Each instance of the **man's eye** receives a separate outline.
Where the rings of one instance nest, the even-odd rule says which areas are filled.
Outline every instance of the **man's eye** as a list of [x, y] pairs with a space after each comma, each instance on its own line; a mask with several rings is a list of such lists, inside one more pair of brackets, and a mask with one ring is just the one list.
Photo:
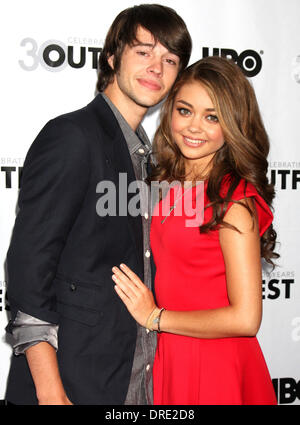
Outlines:
[[190, 111], [188, 109], [184, 108], [177, 108], [177, 112], [178, 111], [180, 115], [185, 116], [186, 116], [190, 115]]
[[177, 64], [177, 62], [175, 60], [171, 59], [166, 59], [166, 62], [170, 64], [171, 65], [176, 66]]
[[208, 121], [215, 122], [219, 122], [218, 117], [215, 115], [211, 115], [211, 114], [206, 117]]
[[138, 54], [142, 56], [144, 56], [148, 55], [148, 52], [142, 51], [137, 51], [137, 55]]

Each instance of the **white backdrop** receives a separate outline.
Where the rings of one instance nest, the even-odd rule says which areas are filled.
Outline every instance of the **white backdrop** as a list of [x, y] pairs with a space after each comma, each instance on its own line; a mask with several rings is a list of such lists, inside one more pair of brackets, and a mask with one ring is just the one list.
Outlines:
[[[263, 272], [263, 296], [264, 313], [262, 325], [258, 336], [281, 404], [300, 404], [300, 290], [299, 286], [300, 272], [299, 254], [300, 166], [299, 113], [300, 101], [300, 0], [216, 0], [209, 2], [202, 0], [167, 0], [156, 2], [172, 7], [183, 17], [190, 31], [193, 41], [192, 63], [206, 54], [225, 54], [224, 49], [230, 50], [238, 62], [249, 74], [255, 88], [267, 130], [271, 139], [270, 176], [276, 185], [275, 225], [280, 243], [278, 250], [281, 256], [276, 269], [271, 273]], [[44, 124], [53, 117], [83, 106], [91, 101], [95, 92], [96, 76], [95, 61], [111, 22], [120, 11], [139, 2], [135, 0], [110, 0], [109, 4], [98, 0], [53, 0], [49, 1], [29, 0], [11, 0], [1, 5], [1, 112], [0, 193], [1, 200], [0, 219], [0, 255], [2, 266], [0, 276], [0, 399], [4, 398], [11, 348], [6, 338], [4, 329], [7, 322], [7, 312], [5, 308], [6, 279], [5, 274], [5, 258], [15, 217], [19, 175], [28, 148]], [[151, 138], [157, 124], [158, 113], [151, 110], [143, 123]], [[145, 3], [157, 3], [140, 0]]]

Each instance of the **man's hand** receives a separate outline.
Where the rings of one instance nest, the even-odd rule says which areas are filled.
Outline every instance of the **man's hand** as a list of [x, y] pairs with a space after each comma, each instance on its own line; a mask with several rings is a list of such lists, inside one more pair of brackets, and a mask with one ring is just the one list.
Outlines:
[[65, 395], [62, 397], [57, 397], [57, 395], [52, 398], [41, 400], [39, 400], [39, 405], [73, 405], [66, 395]]

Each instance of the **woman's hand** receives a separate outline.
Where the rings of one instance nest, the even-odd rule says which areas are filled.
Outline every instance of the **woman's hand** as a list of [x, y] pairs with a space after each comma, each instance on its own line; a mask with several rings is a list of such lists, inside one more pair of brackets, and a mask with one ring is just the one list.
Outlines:
[[115, 289], [117, 293], [126, 306], [129, 312], [140, 325], [145, 326], [148, 318], [152, 312], [156, 307], [152, 293], [132, 270], [124, 264], [120, 265], [121, 270], [117, 267], [113, 267], [112, 271], [114, 272], [112, 278], [116, 284]]

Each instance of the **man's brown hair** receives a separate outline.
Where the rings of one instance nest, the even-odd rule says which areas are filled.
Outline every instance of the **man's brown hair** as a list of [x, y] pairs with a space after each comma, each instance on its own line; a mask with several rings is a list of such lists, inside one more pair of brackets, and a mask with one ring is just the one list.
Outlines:
[[[99, 72], [97, 86], [99, 92], [103, 91], [114, 80], [114, 74], [119, 70], [122, 54], [126, 45], [132, 46], [136, 41], [136, 35], [138, 27], [142, 27], [150, 32], [153, 36], [156, 42], [159, 42], [172, 53], [177, 55], [180, 59], [180, 65], [179, 72], [183, 70], [188, 64], [190, 57], [192, 45], [191, 37], [183, 20], [172, 8], [156, 4], [141, 4], [124, 10], [116, 17], [109, 30], [99, 59]], [[114, 69], [109, 65], [108, 60], [113, 54], [114, 58]]]

